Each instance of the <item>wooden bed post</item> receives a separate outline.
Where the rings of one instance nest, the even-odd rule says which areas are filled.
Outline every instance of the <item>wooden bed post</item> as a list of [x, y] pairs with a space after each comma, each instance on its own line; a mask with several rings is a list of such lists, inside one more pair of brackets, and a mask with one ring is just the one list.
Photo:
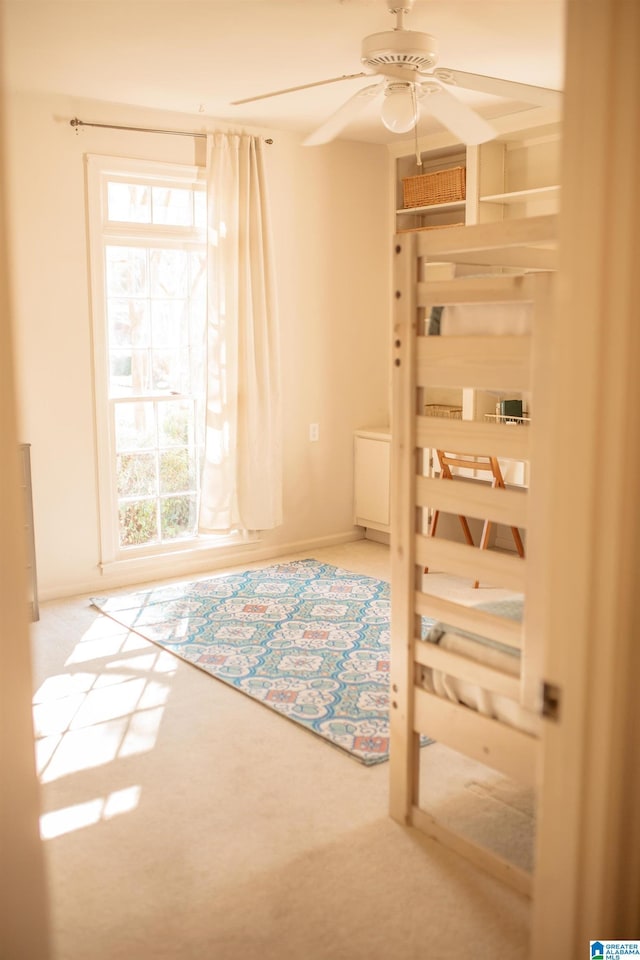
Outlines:
[[392, 414], [391, 513], [391, 559], [392, 607], [391, 611], [390, 814], [397, 821], [408, 824], [412, 807], [416, 800], [419, 759], [419, 737], [414, 732], [413, 701], [411, 694], [414, 682], [413, 651], [415, 624], [411, 571], [415, 571], [415, 548], [416, 514], [413, 478], [416, 472], [415, 416], [416, 412], [415, 364], [417, 262], [415, 237], [412, 233], [394, 237]]
[[529, 501], [527, 539], [528, 563], [526, 593], [531, 602], [525, 605], [524, 618], [524, 636], [539, 637], [541, 642], [527, 644], [523, 652], [523, 667], [521, 675], [521, 703], [538, 714], [542, 706], [542, 689], [544, 654], [542, 638], [546, 635], [549, 599], [546, 578], [550, 540], [549, 504], [552, 493], [551, 471], [547, 467], [548, 443], [556, 414], [549, 386], [549, 371], [552, 355], [552, 333], [555, 321], [554, 275], [550, 273], [538, 273], [529, 278], [536, 288], [533, 303], [534, 313], [531, 354], [534, 413], [529, 429], [531, 437], [531, 466], [528, 497]]

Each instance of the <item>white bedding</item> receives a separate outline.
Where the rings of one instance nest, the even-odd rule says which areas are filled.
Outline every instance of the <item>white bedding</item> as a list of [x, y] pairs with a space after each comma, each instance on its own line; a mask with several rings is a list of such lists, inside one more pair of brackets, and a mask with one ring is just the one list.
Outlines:
[[476, 335], [480, 336], [493, 335], [527, 335], [531, 333], [533, 307], [531, 303], [508, 303], [448, 305], [443, 310], [440, 322], [440, 333], [447, 336]]
[[[437, 669], [421, 666], [419, 683], [428, 691], [457, 703], [465, 705], [485, 715], [535, 735], [539, 734], [540, 718], [511, 698], [485, 690], [477, 684], [462, 680]], [[444, 648], [464, 655], [474, 660], [513, 676], [520, 676], [520, 656], [518, 651], [480, 636], [459, 631], [443, 623], [435, 623], [428, 631], [425, 638], [426, 642], [433, 642]], [[482, 609], [516, 619], [522, 619], [522, 601], [505, 601], [500, 603], [480, 605]]]

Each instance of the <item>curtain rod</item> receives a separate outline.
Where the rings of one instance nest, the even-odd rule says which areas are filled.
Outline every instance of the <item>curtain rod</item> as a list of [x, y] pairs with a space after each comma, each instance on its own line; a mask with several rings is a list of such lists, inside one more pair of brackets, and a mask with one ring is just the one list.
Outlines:
[[[90, 122], [83, 121], [76, 117], [70, 120], [70, 124], [78, 133], [78, 128], [82, 126], [122, 130], [136, 132], [141, 132], [198, 138], [206, 139], [207, 133], [173, 130], [159, 129], [142, 127]], [[268, 138], [263, 141], [268, 144], [272, 144], [273, 140]]]

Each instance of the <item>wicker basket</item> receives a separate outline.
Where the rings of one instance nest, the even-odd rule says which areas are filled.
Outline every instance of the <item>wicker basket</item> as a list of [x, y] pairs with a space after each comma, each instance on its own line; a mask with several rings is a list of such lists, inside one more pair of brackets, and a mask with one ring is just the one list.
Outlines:
[[462, 419], [462, 407], [454, 406], [454, 405], [430, 403], [425, 405], [425, 416], [448, 418], [451, 419]]
[[463, 200], [466, 196], [466, 169], [463, 165], [431, 173], [402, 179], [404, 209]]

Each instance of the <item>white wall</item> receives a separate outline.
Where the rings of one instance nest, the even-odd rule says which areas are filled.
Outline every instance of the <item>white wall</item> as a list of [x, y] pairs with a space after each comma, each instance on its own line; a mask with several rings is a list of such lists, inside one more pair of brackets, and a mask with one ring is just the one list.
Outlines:
[[[86, 152], [191, 163], [202, 162], [203, 140], [85, 128], [77, 135], [69, 125], [70, 118], [178, 129], [201, 129], [201, 118], [22, 92], [13, 92], [8, 101], [8, 152], [10, 243], [16, 326], [18, 395], [21, 411], [20, 440], [31, 443], [38, 575], [41, 598], [84, 592], [117, 584], [100, 573], [90, 317], [83, 159]], [[389, 271], [391, 222], [387, 185], [387, 150], [380, 146], [341, 142], [318, 148], [302, 148], [297, 134], [266, 131], [276, 141], [267, 150], [281, 314], [284, 416], [285, 525], [262, 538], [261, 550], [352, 534], [352, 430], [359, 426], [388, 422]], [[320, 423], [320, 442], [308, 441], [308, 423]]]
[[[27, 611], [26, 556], [24, 538], [24, 502], [17, 436], [11, 305], [7, 265], [7, 250], [4, 215], [6, 202], [4, 105], [1, 86], [0, 91], [0, 443], [2, 451], [0, 474], [0, 528], [2, 532], [0, 552], [0, 913], [0, 957], [12, 960], [31, 957], [46, 960], [50, 955], [48, 944], [48, 911], [44, 857], [38, 828], [40, 799], [36, 775], [31, 705], [32, 681]], [[0, 9], [0, 47], [3, 33], [2, 13]]]

